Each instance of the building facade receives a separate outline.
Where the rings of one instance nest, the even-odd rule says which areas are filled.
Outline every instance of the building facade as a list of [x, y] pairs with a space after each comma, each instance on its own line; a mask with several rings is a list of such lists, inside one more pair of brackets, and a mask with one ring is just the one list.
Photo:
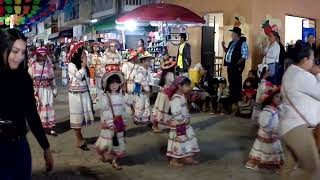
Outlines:
[[[296, 38], [301, 40], [301, 33], [292, 34], [292, 27], [302, 28], [301, 27], [300, 21], [306, 19], [315, 23], [311, 26], [315, 28], [316, 32], [320, 33], [319, 24], [320, 15], [318, 9], [320, 1], [308, 0], [271, 0], [267, 1], [257, 0], [226, 0], [222, 1], [204, 0], [199, 1], [189, 0], [164, 0], [164, 2], [176, 4], [187, 8], [204, 17], [215, 17], [216, 22], [220, 21], [220, 24], [215, 24], [216, 27], [215, 32], [215, 46], [221, 46], [221, 42], [226, 40], [227, 44], [231, 39], [229, 29], [232, 29], [235, 21], [235, 17], [239, 17], [243, 34], [247, 37], [250, 53], [244, 73], [246, 75], [249, 69], [255, 68], [257, 64], [261, 63], [263, 57], [261, 49], [269, 44], [262, 28], [262, 23], [269, 19], [271, 25], [276, 25], [279, 31], [283, 44], [288, 41], [289, 35], [298, 37]], [[188, 28], [189, 40], [192, 47], [192, 52], [193, 64], [201, 62], [201, 51], [203, 32], [202, 27], [194, 27]], [[215, 47], [217, 60], [223, 58], [224, 54], [220, 47]], [[290, 24], [287, 19], [288, 16], [297, 17], [296, 24]], [[170, 55], [175, 55], [176, 47], [174, 47]], [[320, 35], [316, 37], [319, 44]], [[224, 72], [224, 76], [226, 75], [224, 67]], [[222, 14], [222, 22], [220, 16]]]

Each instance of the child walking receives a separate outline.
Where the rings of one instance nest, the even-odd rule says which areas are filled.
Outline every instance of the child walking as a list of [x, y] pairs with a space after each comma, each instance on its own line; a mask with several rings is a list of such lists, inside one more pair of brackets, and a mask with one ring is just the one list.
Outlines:
[[266, 92], [271, 89], [273, 88], [273, 87], [272, 83], [268, 81], [269, 75], [270, 77], [269, 69], [268, 65], [265, 65], [262, 64], [258, 65], [258, 74], [261, 79], [259, 86], [257, 90], [256, 98], [251, 119], [257, 121], [259, 117], [259, 115], [263, 108], [262, 107], [262, 98], [265, 93]]
[[159, 84], [160, 88], [160, 91], [157, 96], [152, 112], [152, 121], [153, 125], [152, 128], [154, 133], [158, 133], [163, 132], [159, 129], [159, 125], [166, 127], [168, 126], [168, 122], [170, 119], [169, 111], [170, 107], [169, 103], [170, 103], [168, 96], [165, 93], [165, 89], [169, 87], [172, 83], [174, 80], [174, 73], [176, 65], [176, 62], [171, 59], [167, 59], [161, 66], [162, 72]]
[[124, 137], [126, 127], [124, 118], [126, 111], [126, 102], [124, 96], [120, 91], [123, 80], [122, 74], [119, 72], [110, 72], [103, 76], [102, 83], [103, 88], [104, 86], [104, 92], [101, 97], [101, 130], [100, 135], [96, 143], [96, 146], [102, 162], [110, 162], [113, 168], [117, 170], [121, 170], [123, 168], [118, 164], [118, 159], [124, 157], [126, 154], [125, 142]]
[[141, 64], [138, 68], [134, 79], [135, 83], [135, 87], [134, 91], [135, 99], [134, 109], [135, 113], [134, 119], [134, 123], [137, 124], [141, 125], [145, 125], [150, 123], [150, 114], [151, 116], [150, 107], [150, 94], [151, 90], [149, 84], [150, 77], [149, 76], [149, 68], [151, 61], [153, 57], [149, 52], [145, 51], [139, 55], [140, 57]]
[[280, 168], [283, 163], [284, 158], [279, 135], [277, 134], [279, 122], [279, 106], [282, 101], [281, 95], [279, 89], [275, 89], [270, 91], [263, 97], [265, 97], [263, 102], [264, 108], [259, 117], [259, 125], [260, 127], [258, 131], [258, 135], [254, 143], [251, 151], [249, 155], [249, 159], [246, 164], [246, 168], [255, 170], [264, 169], [270, 170], [275, 172], [279, 172]]
[[166, 92], [170, 100], [170, 105], [172, 117], [170, 123], [170, 129], [168, 143], [167, 151], [167, 155], [170, 159], [170, 165], [176, 167], [181, 167], [185, 164], [189, 164], [194, 165], [199, 164], [199, 162], [193, 159], [194, 154], [200, 152], [200, 151], [194, 131], [190, 124], [190, 116], [188, 110], [187, 102], [185, 96], [185, 94], [189, 92], [191, 88], [191, 82], [189, 78], [182, 76], [178, 76], [174, 81], [172, 85], [168, 88]]

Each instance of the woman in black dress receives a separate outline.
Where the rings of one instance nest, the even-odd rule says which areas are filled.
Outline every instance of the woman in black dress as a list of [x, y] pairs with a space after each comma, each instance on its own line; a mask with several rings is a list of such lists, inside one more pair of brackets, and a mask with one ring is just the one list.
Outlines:
[[30, 180], [31, 178], [32, 167], [31, 162], [31, 155], [26, 135], [28, 131], [27, 125], [41, 146], [44, 152], [44, 157], [46, 164], [46, 170], [51, 171], [53, 167], [53, 160], [48, 140], [47, 139], [36, 108], [36, 101], [34, 96], [33, 83], [31, 78], [27, 71], [27, 58], [26, 39], [18, 30], [10, 29], [0, 35], [1, 40], [0, 45], [0, 129], [0, 179], [9, 180], [13, 179]]

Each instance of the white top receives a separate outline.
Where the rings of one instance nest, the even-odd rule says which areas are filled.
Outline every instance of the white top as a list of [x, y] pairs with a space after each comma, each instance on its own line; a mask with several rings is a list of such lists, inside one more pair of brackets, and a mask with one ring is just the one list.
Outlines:
[[170, 102], [170, 103], [172, 118], [173, 121], [178, 124], [188, 123], [190, 120], [190, 114], [189, 114], [187, 102], [185, 96], [180, 94], [174, 94]]
[[169, 71], [166, 75], [165, 80], [165, 87], [166, 87], [170, 86], [173, 82], [175, 78], [174, 73], [170, 72]]
[[[320, 121], [320, 73], [316, 76], [295, 65], [291, 65], [287, 70], [283, 78], [283, 83], [281, 92], [283, 97], [283, 105], [282, 110], [280, 116], [280, 125], [279, 132], [281, 136], [285, 134], [292, 129], [298, 126], [306, 124], [310, 126], [316, 126]], [[304, 117], [306, 121], [300, 116], [290, 104], [285, 94], [290, 98], [290, 100], [296, 108]]]
[[258, 119], [260, 127], [264, 129], [266, 131], [272, 131], [277, 132], [279, 125], [279, 116], [278, 109], [273, 109], [269, 106], [266, 106], [263, 110], [259, 115], [259, 119]]
[[150, 77], [149, 79], [149, 69], [145, 69], [143, 66], [139, 66], [138, 68], [135, 76], [134, 79], [135, 82], [141, 84], [144, 91], [146, 92], [150, 92], [149, 81]]
[[[54, 75], [54, 71], [52, 65], [53, 64], [50, 64], [49, 60], [46, 60], [44, 63], [46, 64], [41, 64], [34, 60], [30, 65], [28, 71], [33, 80], [35, 79], [39, 79], [51, 81], [51, 89], [53, 94], [56, 95], [57, 95], [57, 88]], [[35, 88], [44, 88], [42, 87], [36, 87], [35, 85]], [[50, 89], [49, 87], [48, 89]]]
[[113, 127], [114, 125], [113, 114], [111, 109], [110, 102], [111, 101], [115, 116], [122, 116], [122, 117], [125, 123], [126, 122], [124, 118], [126, 117], [126, 100], [122, 94], [120, 93], [109, 93], [110, 101], [106, 93], [103, 93], [101, 97], [101, 123], [106, 125], [108, 127]]
[[279, 62], [280, 48], [280, 44], [279, 46], [278, 42], [273, 42], [275, 43], [270, 44], [268, 48], [266, 48], [265, 53], [266, 54], [264, 58], [263, 59], [263, 64], [268, 64], [277, 63]]
[[87, 82], [89, 82], [87, 74], [86, 69], [82, 68], [78, 70], [75, 64], [74, 64], [70, 62], [68, 66], [69, 85], [69, 91], [74, 92], [83, 92], [88, 91], [88, 86]]
[[121, 70], [123, 73], [126, 80], [134, 80], [135, 75], [139, 66], [138, 64], [134, 64], [134, 63], [127, 61], [129, 62], [125, 62], [122, 66]]

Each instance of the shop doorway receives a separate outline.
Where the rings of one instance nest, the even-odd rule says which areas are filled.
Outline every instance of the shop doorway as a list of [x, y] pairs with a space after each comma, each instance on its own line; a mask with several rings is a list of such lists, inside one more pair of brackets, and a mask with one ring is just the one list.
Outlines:
[[203, 26], [202, 31], [202, 39], [201, 62], [203, 66], [207, 66], [209, 69], [209, 75], [215, 77], [221, 77], [222, 75], [223, 57], [223, 51], [220, 45], [223, 40], [223, 13], [211, 13], [213, 14], [209, 14], [204, 17], [206, 21], [206, 26]]
[[307, 42], [308, 35], [312, 34], [316, 39], [316, 21], [312, 19], [294, 16], [290, 16], [288, 15], [286, 16], [285, 17], [285, 42], [286, 46], [291, 45], [292, 45], [298, 40], [302, 40], [305, 42]]

